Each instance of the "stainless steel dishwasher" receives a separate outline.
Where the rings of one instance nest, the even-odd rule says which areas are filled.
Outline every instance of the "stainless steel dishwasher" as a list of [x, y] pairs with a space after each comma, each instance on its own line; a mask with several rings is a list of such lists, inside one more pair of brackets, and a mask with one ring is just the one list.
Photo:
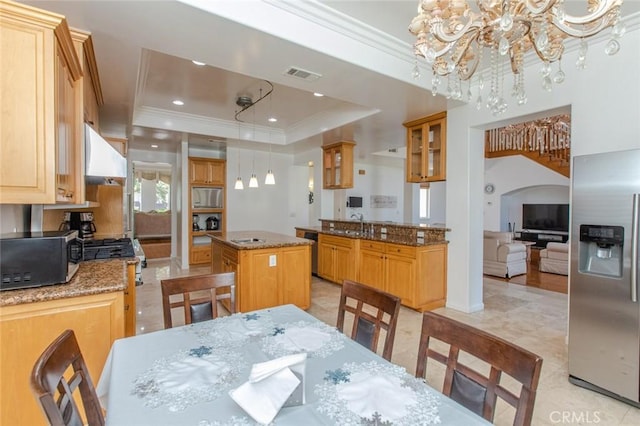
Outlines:
[[312, 275], [317, 275], [318, 248], [318, 233], [310, 231], [305, 231], [304, 236], [305, 239], [313, 240], [315, 244], [312, 244], [311, 251], [311, 269]]

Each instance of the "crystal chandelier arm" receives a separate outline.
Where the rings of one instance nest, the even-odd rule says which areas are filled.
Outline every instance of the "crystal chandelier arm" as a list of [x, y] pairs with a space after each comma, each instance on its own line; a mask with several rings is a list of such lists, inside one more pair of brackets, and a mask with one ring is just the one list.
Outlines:
[[[611, 14], [606, 14], [602, 16], [588, 20], [581, 18], [576, 18], [575, 22], [571, 22], [565, 17], [565, 22], [561, 22], [558, 18], [554, 16], [552, 21], [553, 25], [565, 33], [573, 37], [578, 38], [593, 36], [611, 25], [617, 18], [617, 16], [611, 16]], [[583, 25], [592, 23], [600, 18], [598, 25], [592, 27], [586, 28], [583, 27], [579, 29], [573, 27], [572, 25]]]
[[548, 0], [541, 6], [537, 7], [537, 1], [533, 0], [526, 0], [525, 5], [528, 10], [528, 12], [537, 15], [543, 14], [556, 4], [559, 0]]
[[538, 57], [543, 61], [551, 63], [556, 61], [560, 59], [564, 51], [564, 46], [561, 42], [559, 45], [554, 45], [555, 48], [548, 48], [548, 55], [538, 49], [535, 39], [536, 35], [531, 31], [528, 35], [530, 42]]
[[[470, 16], [469, 20], [464, 24], [460, 30], [449, 34], [444, 31], [442, 18], [436, 17], [430, 20], [429, 23], [431, 29], [431, 33], [440, 41], [446, 43], [450, 43], [455, 42], [461, 38], [466, 34], [470, 32], [478, 33], [482, 27], [482, 21], [473, 21], [473, 16]], [[469, 35], [469, 37], [475, 38], [475, 36]]]
[[565, 14], [564, 21], [571, 25], [582, 25], [591, 23], [602, 18], [606, 15], [614, 11], [618, 12], [620, 7], [622, 3], [622, 0], [598, 0], [597, 7], [594, 11], [587, 15], [579, 17], [574, 16]]

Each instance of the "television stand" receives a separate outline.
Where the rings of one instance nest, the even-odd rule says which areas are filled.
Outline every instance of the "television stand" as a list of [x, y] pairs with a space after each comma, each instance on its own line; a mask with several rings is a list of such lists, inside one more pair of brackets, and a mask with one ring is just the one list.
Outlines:
[[527, 241], [534, 242], [534, 248], [546, 248], [548, 242], [557, 242], [564, 243], [568, 241], [569, 237], [568, 232], [560, 231], [531, 230], [530, 230], [522, 230], [518, 239], [523, 241]]

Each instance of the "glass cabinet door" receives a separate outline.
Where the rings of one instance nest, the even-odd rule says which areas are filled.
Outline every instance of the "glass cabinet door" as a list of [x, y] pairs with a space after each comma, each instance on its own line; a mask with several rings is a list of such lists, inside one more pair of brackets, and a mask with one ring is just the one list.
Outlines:
[[431, 116], [405, 123], [404, 124], [407, 129], [407, 149], [406, 172], [406, 181], [416, 183], [446, 180], [446, 113], [439, 113]]

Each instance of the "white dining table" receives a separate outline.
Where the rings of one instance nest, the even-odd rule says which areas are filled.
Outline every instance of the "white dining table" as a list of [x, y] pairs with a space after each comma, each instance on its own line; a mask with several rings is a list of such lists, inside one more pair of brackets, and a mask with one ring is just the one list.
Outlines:
[[213, 320], [121, 339], [114, 342], [97, 386], [97, 393], [106, 411], [107, 426], [151, 425], [210, 426], [259, 424], [232, 399], [229, 392], [246, 382], [254, 364], [297, 353], [307, 353], [304, 380], [305, 404], [282, 407], [271, 424], [280, 425], [478, 425], [489, 423], [410, 374], [403, 368], [387, 361], [294, 305], [286, 305], [223, 317]]

